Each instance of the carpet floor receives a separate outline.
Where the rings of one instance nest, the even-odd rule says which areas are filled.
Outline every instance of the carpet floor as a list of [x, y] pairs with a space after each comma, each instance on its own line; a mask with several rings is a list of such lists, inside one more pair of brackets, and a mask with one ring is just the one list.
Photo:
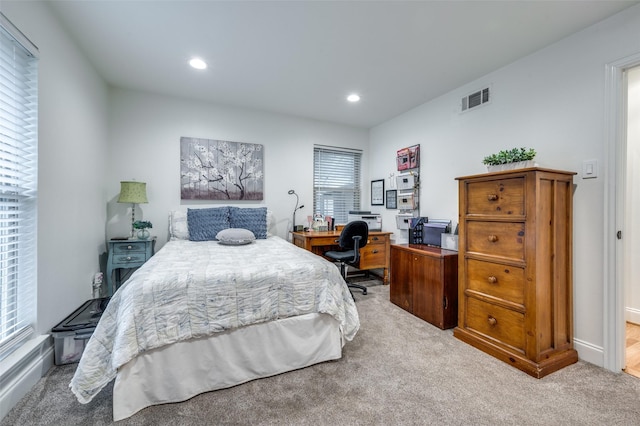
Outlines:
[[[116, 424], [123, 425], [457, 425], [640, 425], [640, 380], [625, 374], [616, 374], [582, 361], [572, 365], [541, 379], [536, 379], [454, 338], [451, 330], [441, 330], [389, 303], [389, 286], [377, 285], [380, 281], [368, 281], [369, 295], [354, 291], [362, 326], [354, 340], [345, 345], [341, 359], [254, 381], [227, 389], [201, 394], [185, 402], [150, 407]], [[0, 425], [113, 425], [111, 407], [112, 385], [107, 386], [89, 405], [79, 404], [67, 387], [77, 365], [73, 364], [52, 368], [3, 420]]]

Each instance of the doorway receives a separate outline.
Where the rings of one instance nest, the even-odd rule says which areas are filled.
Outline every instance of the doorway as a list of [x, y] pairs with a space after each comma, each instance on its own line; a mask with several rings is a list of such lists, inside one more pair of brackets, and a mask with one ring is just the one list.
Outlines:
[[625, 70], [626, 90], [626, 115], [625, 119], [626, 135], [626, 169], [624, 225], [625, 237], [623, 241], [623, 268], [625, 339], [625, 357], [624, 372], [640, 378], [640, 266], [637, 261], [640, 256], [640, 187], [637, 183], [640, 179], [640, 65]]

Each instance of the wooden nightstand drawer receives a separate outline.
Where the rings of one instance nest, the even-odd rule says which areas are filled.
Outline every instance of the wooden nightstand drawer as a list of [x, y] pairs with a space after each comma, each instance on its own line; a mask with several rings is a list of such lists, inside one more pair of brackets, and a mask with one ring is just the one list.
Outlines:
[[524, 353], [525, 348], [524, 329], [524, 314], [506, 308], [481, 301], [472, 297], [466, 297], [467, 308], [466, 328], [481, 334], [493, 340], [497, 343], [503, 345], [507, 345], [519, 351]]
[[472, 259], [466, 259], [467, 280], [468, 280], [466, 287], [470, 290], [475, 291], [522, 305], [524, 304], [524, 268], [489, 262], [480, 261]]
[[136, 252], [144, 254], [146, 250], [146, 242], [128, 242], [126, 243], [114, 244], [113, 247], [114, 253], [118, 254], [125, 253], [131, 253]]
[[472, 253], [481, 253], [487, 255], [524, 261], [525, 237], [525, 228], [524, 223], [516, 223], [469, 221], [467, 225], [466, 251]]
[[488, 215], [521, 215], [525, 215], [524, 189], [524, 178], [513, 178], [509, 179], [472, 182], [468, 185], [467, 200], [467, 214]]

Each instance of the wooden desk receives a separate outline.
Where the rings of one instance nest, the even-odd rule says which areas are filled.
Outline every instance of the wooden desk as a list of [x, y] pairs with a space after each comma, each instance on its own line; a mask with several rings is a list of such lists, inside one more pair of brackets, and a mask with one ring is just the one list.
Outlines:
[[[383, 278], [384, 284], [389, 284], [390, 254], [390, 238], [392, 232], [370, 231], [367, 245], [360, 250], [360, 259], [357, 268], [361, 270], [379, 269], [383, 269]], [[339, 231], [309, 231], [307, 232], [292, 232], [292, 242], [297, 246], [305, 249], [321, 256], [327, 251], [338, 248]]]

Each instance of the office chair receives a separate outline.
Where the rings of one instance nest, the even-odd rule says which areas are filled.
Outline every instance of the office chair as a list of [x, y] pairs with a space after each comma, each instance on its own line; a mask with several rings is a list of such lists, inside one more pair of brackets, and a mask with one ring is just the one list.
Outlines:
[[340, 270], [349, 288], [357, 288], [361, 290], [363, 295], [367, 295], [367, 287], [351, 283], [347, 279], [347, 264], [354, 265], [359, 261], [360, 256], [359, 249], [366, 246], [368, 238], [368, 226], [366, 222], [362, 221], [353, 221], [346, 224], [341, 233], [338, 240], [338, 244], [341, 250], [328, 251], [323, 254], [334, 261], [340, 262]]

